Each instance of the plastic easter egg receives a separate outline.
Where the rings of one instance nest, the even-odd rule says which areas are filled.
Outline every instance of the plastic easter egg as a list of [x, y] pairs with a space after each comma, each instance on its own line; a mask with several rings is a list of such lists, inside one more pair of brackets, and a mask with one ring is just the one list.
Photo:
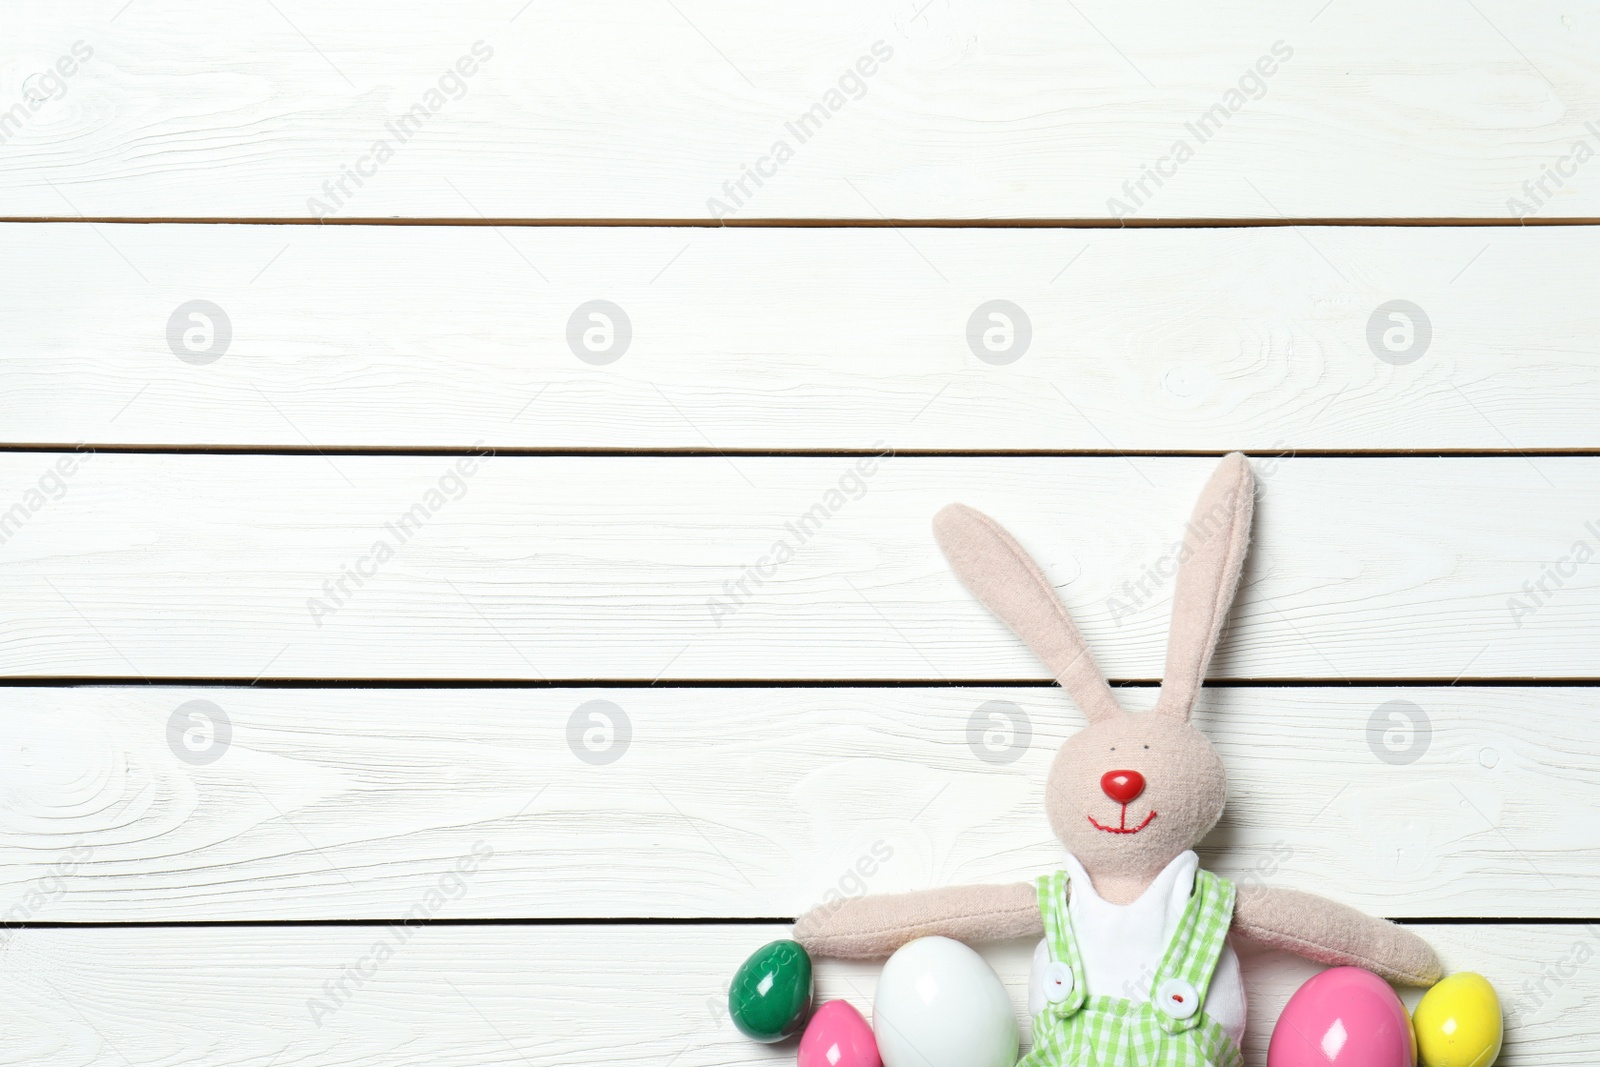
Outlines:
[[846, 1001], [831, 1001], [818, 1008], [807, 1025], [800, 1042], [798, 1053], [798, 1067], [881, 1067], [882, 1062], [871, 1028], [857, 1010]]
[[1013, 1067], [1017, 1058], [1019, 1037], [1015, 1013], [1007, 992], [997, 975], [980, 955], [962, 943], [943, 937], [924, 937], [905, 944], [885, 964], [876, 989], [873, 1010], [873, 1029], [884, 1067]]
[[768, 1043], [780, 1041], [800, 1031], [810, 1010], [813, 980], [811, 960], [802, 946], [793, 940], [780, 940], [765, 945], [750, 956], [738, 969], [729, 988], [729, 1008], [731, 1017], [740, 1031], [755, 1040]]
[[1442, 979], [1423, 996], [1413, 1016], [1421, 1062], [1426, 1067], [1489, 1067], [1500, 1053], [1503, 1037], [1503, 1018], [1497, 994], [1486, 978], [1472, 972], [1461, 972]]
[[1416, 1067], [1410, 1020], [1400, 999], [1386, 982], [1368, 970], [1352, 967], [1339, 967], [1322, 972], [1306, 982], [1291, 997], [1275, 1025], [1268, 1048], [1267, 1067]]

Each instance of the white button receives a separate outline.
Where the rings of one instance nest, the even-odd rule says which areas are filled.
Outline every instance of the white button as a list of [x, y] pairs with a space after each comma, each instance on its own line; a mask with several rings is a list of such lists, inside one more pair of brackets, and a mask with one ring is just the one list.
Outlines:
[[1045, 996], [1052, 1003], [1063, 1003], [1072, 992], [1074, 981], [1072, 971], [1066, 963], [1059, 961], [1053, 961], [1045, 967], [1043, 973]]
[[1161, 983], [1157, 990], [1156, 1006], [1170, 1017], [1181, 1020], [1190, 1018], [1200, 1009], [1199, 994], [1193, 985], [1181, 978], [1171, 978]]

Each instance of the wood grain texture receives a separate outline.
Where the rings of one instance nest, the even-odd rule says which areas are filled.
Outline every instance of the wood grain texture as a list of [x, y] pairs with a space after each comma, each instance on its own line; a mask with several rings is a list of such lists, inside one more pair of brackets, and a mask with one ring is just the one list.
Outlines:
[[[599, 1063], [688, 1067], [793, 1061], [736, 1035], [721, 1005], [733, 967], [783, 925], [623, 925], [617, 918], [778, 917], [839, 896], [1030, 876], [1059, 862], [1039, 801], [1049, 755], [1079, 721], [1058, 690], [1026, 687], [818, 688], [783, 680], [1041, 678], [1042, 668], [965, 594], [934, 548], [928, 519], [956, 498], [990, 511], [1038, 555], [1112, 676], [1147, 679], [1161, 670], [1173, 546], [1211, 459], [906, 457], [906, 451], [1498, 450], [1499, 458], [1259, 460], [1258, 545], [1213, 674], [1240, 679], [1591, 678], [1599, 614], [1600, 460], [1519, 454], [1593, 448], [1600, 372], [1591, 229], [1036, 230], [197, 226], [0, 225], [0, 320], [6, 326], [0, 445], [293, 448], [307, 456], [0, 453], [0, 674], [44, 678], [737, 679], [751, 688], [309, 689], [153, 685], [0, 687], [0, 1064], [250, 1067]], [[8, 218], [1105, 220], [1599, 217], [1600, 17], [1555, 3], [1212, 5], [880, 0], [768, 11], [717, 0], [396, 4], [69, 0], [8, 11], [0, 46], [0, 215]], [[1233, 775], [1233, 799], [1203, 858], [1226, 876], [1310, 889], [1417, 925], [1452, 968], [1486, 973], [1511, 1010], [1503, 1067], [1593, 1061], [1596, 930], [1597, 688], [1367, 686], [1208, 689], [1199, 714]], [[894, 451], [889, 458], [319, 456], [317, 448], [463, 448]], [[1314, 966], [1245, 948], [1255, 1067], [1278, 1009]], [[585, 363], [567, 339], [575, 309], [599, 299], [624, 309], [633, 339], [616, 363]], [[990, 299], [1022, 307], [1031, 339], [1016, 362], [986, 363], [968, 343], [969, 318]], [[196, 299], [217, 304], [232, 336], [216, 362], [191, 362], [173, 348], [174, 312]], [[1397, 299], [1423, 308], [1431, 341], [1413, 362], [1392, 362], [1368, 338]], [[585, 925], [296, 926], [315, 919], [594, 919]], [[869, 1006], [877, 967], [823, 963], [821, 993]], [[986, 949], [1022, 1009], [1029, 944]], [[1014, 762], [983, 746], [1002, 712], [1031, 731]]]
[[[1111, 678], [1158, 678], [1163, 658], [1174, 544], [1214, 460], [1203, 458], [935, 458], [503, 457], [472, 462], [451, 457], [93, 455], [60, 477], [53, 454], [9, 454], [0, 459], [0, 502], [17, 501], [4, 551], [7, 593], [0, 605], [0, 671], [24, 676], [621, 679], [1013, 679], [1045, 676], [1020, 643], [965, 593], [935, 547], [928, 520], [943, 505], [958, 499], [996, 516], [1042, 561]], [[1600, 459], [1508, 456], [1470, 459], [1293, 459], [1261, 461], [1256, 544], [1213, 678], [1590, 677], [1600, 605], [1592, 555]]]
[[[7, 387], [0, 395], [0, 436], [8, 443], [317, 446], [621, 448], [863, 449], [885, 439], [902, 449], [1222, 450], [1591, 448], [1600, 395], [1600, 322], [1587, 280], [1600, 273], [1600, 243], [1585, 229], [892, 230], [549, 229], [11, 225], [0, 228], [0, 313], [7, 324]], [[599, 297], [616, 303], [631, 322], [632, 340], [616, 363], [594, 366], [577, 358], [566, 333], [576, 308]], [[178, 359], [168, 341], [168, 317], [195, 298], [217, 304], [233, 331], [225, 356], [205, 366]], [[967, 339], [969, 316], [990, 299], [1011, 300], [1030, 320], [1030, 339], [1015, 363], [980, 361]], [[1405, 366], [1382, 361], [1368, 342], [1369, 319], [1396, 298], [1422, 307], [1432, 338]]]
[[[0, 785], [0, 913], [48, 922], [399, 918], [477, 847], [491, 854], [441, 915], [452, 918], [789, 916], [842, 897], [972, 883], [1023, 881], [1060, 866], [1061, 848], [1044, 819], [1042, 793], [1049, 759], [1082, 719], [1059, 691], [1039, 689], [827, 689], [254, 690], [238, 688], [4, 689]], [[1206, 691], [1196, 720], [1218, 746], [1230, 773], [1230, 807], [1201, 850], [1206, 864], [1234, 880], [1304, 888], [1386, 916], [1585, 917], [1600, 913], [1592, 861], [1600, 827], [1573, 814], [1600, 808], [1600, 760], [1590, 739], [1600, 703], [1596, 689], [1220, 689]], [[1391, 736], [1390, 701], [1407, 701], [1427, 718], [1426, 737]], [[193, 711], [228, 720], [227, 733], [173, 739], [168, 722], [204, 730]], [[1124, 705], [1142, 710], [1153, 702], [1153, 689], [1122, 689]]]
[[[380, 964], [373, 947], [401, 936], [384, 928], [107, 930], [35, 930], [19, 933], [7, 953], [8, 995], [0, 1005], [7, 1040], [0, 1048], [0, 1063], [45, 1067], [101, 1064], [310, 1065], [334, 1060], [349, 1067], [425, 1063], [448, 1067], [593, 1063], [710, 1067], [793, 1062], [794, 1045], [762, 1046], [740, 1036], [726, 1016], [726, 983], [743, 957], [758, 945], [787, 933], [787, 927], [763, 925], [701, 929], [649, 927], [433, 927], [416, 930]], [[1597, 935], [1581, 926], [1498, 927], [1424, 926], [1416, 929], [1438, 947], [1449, 970], [1480, 970], [1496, 984], [1508, 1005], [1508, 1038], [1499, 1066], [1586, 1064], [1599, 1037], [1593, 1011], [1579, 1010], [1600, 992], [1593, 963]], [[1251, 1002], [1246, 1062], [1262, 1065], [1270, 1026], [1290, 994], [1318, 968], [1291, 957], [1247, 947], [1240, 953]], [[823, 961], [818, 970], [818, 994], [869, 1011], [879, 966]], [[984, 953], [1005, 981], [1026, 1039], [1032, 1029], [1023, 1014], [1030, 943], [987, 946]]]
[[[319, 201], [355, 216], [716, 218], [715, 198], [746, 217], [1114, 217], [1116, 197], [1141, 217], [1513, 217], [1507, 202], [1553, 169], [1540, 210], [1547, 214], [1600, 216], [1600, 187], [1570, 156], [1600, 106], [1600, 21], [1552, 0], [1395, 8], [1373, 0], [1297, 3], [1267, 10], [1246, 1], [1131, 9], [1102, 0], [1054, 8], [1019, 2], [830, 1], [784, 15], [719, 0], [556, 5], [480, 0], [443, 7], [412, 0], [391, 5], [380, 22], [353, 0], [147, 4], [79, 0], [17, 13], [2, 51], [7, 108], [43, 97], [10, 134], [0, 166], [0, 193], [9, 214], [317, 218]], [[21, 85], [27, 73], [49, 68], [79, 40], [94, 52], [62, 86]], [[892, 54], [867, 77], [844, 82], [878, 42]], [[477, 44], [493, 53], [464, 79], [453, 68]], [[424, 117], [407, 131], [393, 125], [417, 105]]]

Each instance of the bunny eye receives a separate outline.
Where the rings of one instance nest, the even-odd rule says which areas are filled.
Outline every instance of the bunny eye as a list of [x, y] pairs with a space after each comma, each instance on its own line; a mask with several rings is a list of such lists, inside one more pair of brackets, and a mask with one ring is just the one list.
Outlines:
[[1142, 745], [1143, 749], [1148, 750], [1150, 746], [1148, 744], [1144, 744], [1146, 745]]

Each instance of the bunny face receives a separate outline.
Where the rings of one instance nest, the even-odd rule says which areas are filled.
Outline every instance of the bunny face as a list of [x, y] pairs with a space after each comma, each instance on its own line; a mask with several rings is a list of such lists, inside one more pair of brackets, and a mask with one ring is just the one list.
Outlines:
[[1158, 713], [1123, 714], [1091, 724], [1064, 742], [1051, 767], [1046, 794], [1046, 810], [1054, 832], [1089, 872], [1151, 877], [1176, 856], [1198, 843], [1216, 825], [1226, 799], [1226, 775], [1220, 758], [1208, 740], [1188, 722]]
[[1056, 833], [1099, 884], [1098, 873], [1120, 882], [1119, 893], [1154, 875], [1173, 858], [1198, 843], [1219, 819], [1226, 796], [1226, 776], [1216, 751], [1189, 722], [1241, 576], [1253, 513], [1253, 480], [1248, 461], [1237, 452], [1224, 458], [1205, 486], [1186, 529], [1175, 588], [1166, 665], [1160, 696], [1152, 713], [1124, 713], [1047, 575], [1011, 535], [987, 516], [961, 504], [949, 505], [934, 518], [934, 532], [949, 561], [971, 591], [1036, 653], [1085, 714], [1090, 725], [1064, 743], [1051, 769], [1046, 798], [1049, 819]]

